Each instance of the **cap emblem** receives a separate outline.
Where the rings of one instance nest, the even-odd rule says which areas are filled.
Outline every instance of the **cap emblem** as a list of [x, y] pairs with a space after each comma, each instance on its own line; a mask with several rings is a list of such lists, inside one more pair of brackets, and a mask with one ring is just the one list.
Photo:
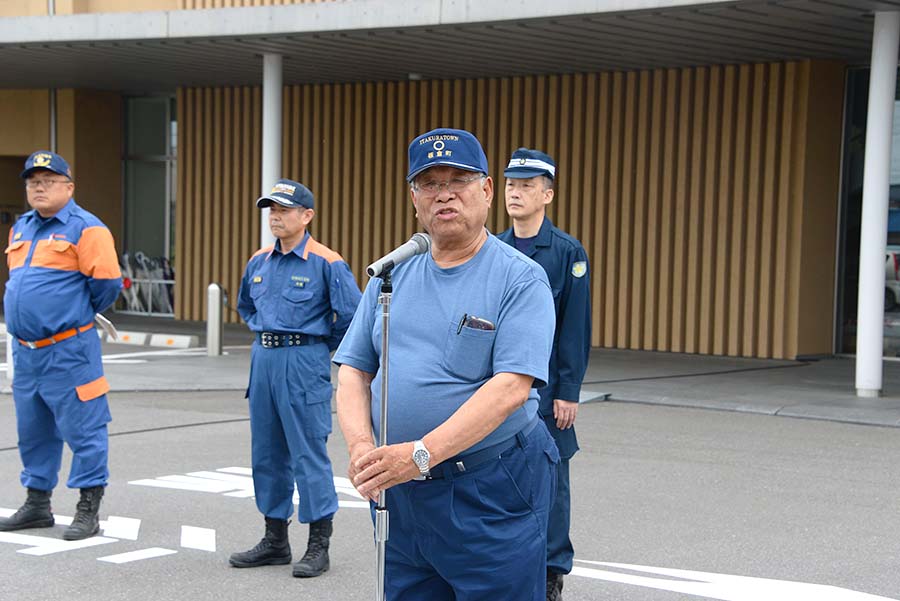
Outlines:
[[274, 185], [270, 193], [273, 194], [279, 193], [293, 196], [296, 190], [296, 187], [282, 182], [279, 182]]

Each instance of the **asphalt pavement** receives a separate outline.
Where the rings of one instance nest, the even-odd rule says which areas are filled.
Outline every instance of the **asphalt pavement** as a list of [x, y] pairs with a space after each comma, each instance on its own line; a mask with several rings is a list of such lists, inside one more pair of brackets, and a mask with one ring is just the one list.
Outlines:
[[[719, 599], [737, 601], [871, 601], [900, 598], [900, 522], [896, 518], [896, 500], [900, 495], [898, 467], [900, 400], [889, 393], [900, 388], [900, 363], [885, 363], [886, 397], [861, 403], [852, 393], [853, 360], [837, 358], [811, 362], [768, 361], [628, 351], [594, 350], [577, 423], [581, 450], [573, 461], [573, 536], [577, 568], [566, 580], [566, 601], [605, 599], [648, 601]], [[342, 508], [336, 519], [332, 570], [320, 579], [293, 580], [288, 566], [241, 570], [227, 567], [228, 554], [254, 546], [264, 527], [252, 499], [246, 390], [250, 337], [241, 326], [226, 326], [226, 355], [208, 358], [205, 348], [168, 349], [104, 343], [105, 368], [111, 385], [111, 479], [102, 510], [105, 529], [91, 547], [70, 547], [58, 540], [64, 527], [0, 534], [0, 598], [4, 601], [107, 599], [188, 599], [224, 601], [265, 598], [368, 600], [374, 596], [374, 557], [369, 512], [344, 479], [347, 451], [337, 428], [329, 442]], [[0, 394], [0, 482], [0, 511], [10, 512], [22, 502], [13, 405], [10, 394]], [[54, 492], [54, 510], [61, 523], [73, 513], [77, 494], [62, 483]], [[290, 526], [295, 558], [305, 549], [306, 526]], [[70, 458], [67, 450], [61, 475], [64, 481]]]

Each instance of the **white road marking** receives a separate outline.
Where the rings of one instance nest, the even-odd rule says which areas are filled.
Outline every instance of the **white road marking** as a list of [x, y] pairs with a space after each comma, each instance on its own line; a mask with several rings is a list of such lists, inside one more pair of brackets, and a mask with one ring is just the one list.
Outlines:
[[147, 479], [128, 482], [129, 484], [165, 488], [214, 493], [222, 493], [235, 490], [240, 487], [233, 484], [213, 481], [206, 479], [177, 475], [171, 475], [158, 477], [154, 479]]
[[104, 536], [137, 541], [141, 523], [140, 519], [115, 516], [109, 516], [105, 522], [101, 520], [100, 525], [103, 530]]
[[[233, 466], [210, 471], [201, 471], [191, 472], [186, 475], [170, 475], [132, 481], [128, 484], [188, 491], [218, 493], [235, 498], [253, 498], [254, 494], [251, 468]], [[337, 494], [353, 497], [354, 500], [339, 499], [339, 507], [355, 509], [368, 509], [370, 505], [356, 490], [347, 477], [334, 477], [334, 483]], [[292, 501], [296, 506], [299, 502], [299, 495], [295, 487]]]
[[120, 564], [147, 559], [165, 556], [178, 553], [174, 550], [156, 547], [146, 549], [108, 556], [98, 558], [98, 561], [102, 561], [116, 564]]
[[[33, 538], [38, 540], [30, 542], [29, 544], [35, 545], [17, 552], [27, 555], [43, 556], [84, 548], [119, 542], [118, 539], [97, 536], [77, 541], [67, 541], [57, 538], [51, 538], [34, 536]], [[0, 537], [0, 541], [4, 540]]]
[[235, 474], [248, 476], [252, 476], [252, 469], [244, 467], [228, 467], [226, 468], [222, 468], [215, 470], [219, 472]]
[[[580, 563], [602, 566], [609, 568], [652, 574], [653, 577], [580, 566], [574, 566], [572, 575], [675, 592], [724, 601], [795, 601], [799, 599], [814, 599], [818, 601], [897, 601], [889, 598], [854, 591], [833, 586], [695, 571], [617, 563], [576, 560]], [[668, 575], [676, 579], [660, 578]]]
[[212, 529], [189, 526], [181, 525], [181, 547], [196, 549], [213, 552], [216, 552], [216, 531]]

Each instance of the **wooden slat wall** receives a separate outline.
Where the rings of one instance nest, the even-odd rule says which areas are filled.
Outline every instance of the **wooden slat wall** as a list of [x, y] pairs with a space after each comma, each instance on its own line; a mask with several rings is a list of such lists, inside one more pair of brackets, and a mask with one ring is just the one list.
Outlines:
[[[804, 230], [805, 180], [806, 129], [797, 125], [807, 114], [810, 62], [496, 79], [289, 86], [285, 88], [283, 174], [311, 186], [318, 206], [312, 234], [344, 256], [363, 286], [365, 264], [406, 239], [417, 228], [404, 179], [408, 140], [439, 125], [473, 130], [485, 146], [497, 192], [488, 225], [496, 233], [509, 226], [502, 200], [502, 170], [511, 151], [520, 145], [544, 149], [559, 162], [557, 197], [548, 212], [556, 224], [581, 240], [591, 259], [594, 346], [756, 357], [794, 357], [797, 353], [797, 301], [803, 265], [798, 258], [801, 236], [822, 234]], [[258, 243], [258, 211], [252, 206], [259, 186], [260, 91], [256, 88], [180, 90], [179, 101], [181, 175], [178, 220], [178, 317], [201, 320], [207, 282], [222, 281], [234, 299], [243, 265]], [[833, 281], [820, 282], [822, 302], [831, 303]]]

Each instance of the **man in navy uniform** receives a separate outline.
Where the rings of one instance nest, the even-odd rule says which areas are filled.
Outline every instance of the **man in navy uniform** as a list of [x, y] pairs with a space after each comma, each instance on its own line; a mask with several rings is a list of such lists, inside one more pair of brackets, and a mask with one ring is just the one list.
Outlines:
[[329, 352], [336, 349], [348, 327], [361, 295], [350, 268], [340, 255], [313, 239], [306, 228], [315, 215], [313, 193], [298, 182], [281, 178], [268, 194], [256, 200], [259, 208], [270, 207], [269, 224], [276, 243], [260, 250], [249, 260], [240, 286], [238, 312], [257, 335], [252, 347], [249, 392], [253, 480], [257, 506], [266, 519], [265, 537], [251, 550], [230, 555], [230, 564], [235, 567], [290, 564], [292, 558], [287, 529], [293, 510], [294, 484], [299, 490], [298, 520], [310, 524], [307, 551], [293, 567], [295, 577], [315, 577], [330, 569], [328, 550], [338, 504], [326, 442], [331, 430], [331, 405], [332, 391]]
[[514, 226], [497, 236], [541, 265], [547, 273], [553, 293], [556, 316], [556, 328], [550, 360], [547, 385], [540, 389], [540, 412], [559, 449], [561, 459], [557, 473], [557, 493], [551, 509], [548, 528], [547, 569], [547, 601], [561, 600], [563, 576], [571, 571], [574, 552], [570, 538], [570, 504], [569, 461], [578, 449], [574, 425], [577, 415], [581, 384], [585, 374], [590, 346], [591, 322], [589, 272], [586, 252], [578, 240], [554, 226], [545, 214], [547, 205], [553, 201], [557, 166], [550, 156], [538, 150], [519, 148], [512, 155], [505, 171], [505, 201], [507, 211], [513, 221]]

